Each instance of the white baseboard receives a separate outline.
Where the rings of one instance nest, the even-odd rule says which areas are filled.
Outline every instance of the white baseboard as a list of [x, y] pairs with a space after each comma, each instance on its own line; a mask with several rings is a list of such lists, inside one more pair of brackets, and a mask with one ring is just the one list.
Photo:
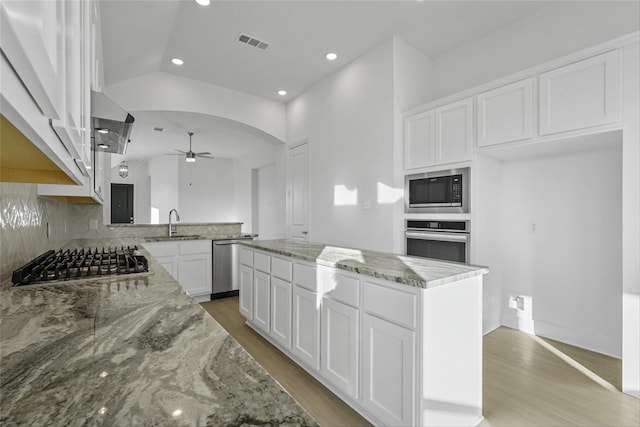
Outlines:
[[578, 347], [620, 359], [622, 355], [620, 345], [620, 340], [599, 334], [588, 334], [578, 331], [573, 330], [557, 325], [538, 320], [519, 317], [516, 315], [515, 310], [502, 310], [502, 325], [528, 333], [558, 341]]

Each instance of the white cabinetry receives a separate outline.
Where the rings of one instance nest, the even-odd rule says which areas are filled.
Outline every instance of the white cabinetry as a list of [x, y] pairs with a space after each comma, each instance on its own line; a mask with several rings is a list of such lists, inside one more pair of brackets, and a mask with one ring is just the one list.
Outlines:
[[619, 100], [619, 90], [618, 86], [619, 76], [618, 51], [615, 50], [596, 56], [547, 72], [540, 75], [540, 134], [545, 135], [568, 131], [578, 130], [590, 127], [614, 123], [618, 120]]
[[386, 425], [414, 425], [416, 357], [416, 334], [418, 306], [418, 297], [415, 293], [401, 291], [378, 282], [366, 281], [363, 286], [363, 350], [362, 360], [363, 382], [362, 397], [363, 405]]
[[359, 310], [324, 296], [322, 303], [321, 332], [321, 369], [322, 375], [339, 389], [354, 399], [358, 399], [359, 361], [359, 349], [360, 345], [359, 330]]
[[253, 252], [244, 248], [240, 247], [238, 249], [238, 262], [239, 298], [239, 311], [247, 320], [251, 321], [253, 318]]
[[485, 92], [477, 96], [477, 127], [478, 131], [477, 146], [481, 147], [533, 138], [533, 80], [531, 78]]
[[291, 350], [294, 355], [305, 364], [316, 370], [320, 370], [320, 313], [321, 295], [294, 284], [293, 291], [292, 326], [292, 345]]
[[471, 160], [473, 155], [473, 98], [468, 98], [463, 100], [446, 105], [435, 110], [436, 130], [436, 146], [435, 148], [436, 164], [445, 164]]
[[415, 373], [415, 362], [416, 336], [415, 332], [366, 313], [363, 316], [363, 355], [362, 360], [363, 382], [362, 401], [365, 408], [376, 416], [384, 425], [407, 426], [414, 425]]
[[[37, 147], [78, 184], [87, 173], [87, 166], [91, 166], [89, 129], [90, 105], [89, 93], [90, 57], [90, 2], [56, 1], [8, 1], [0, 3], [0, 48], [13, 69], [3, 66], [3, 75], [16, 73], [20, 80], [19, 87], [8, 88], [14, 84], [5, 80], [2, 87], [3, 102], [2, 113]], [[38, 108], [37, 114], [29, 104], [34, 102]], [[22, 88], [29, 94], [22, 93]]]
[[305, 263], [295, 262], [293, 266], [293, 277], [292, 340], [291, 352], [304, 363], [315, 370], [320, 370], [320, 332], [321, 302], [322, 296], [320, 292], [316, 267]]
[[271, 337], [287, 349], [291, 348], [292, 293], [292, 284], [276, 277], [271, 277]]
[[270, 331], [270, 303], [271, 289], [270, 284], [271, 278], [269, 274], [258, 270], [254, 270], [254, 278], [253, 289], [254, 293], [253, 298], [253, 323], [264, 332], [268, 334]]
[[472, 159], [473, 153], [473, 98], [468, 98], [438, 108], [411, 115], [405, 118], [405, 169], [409, 169], [467, 161]]
[[433, 165], [435, 161], [435, 132], [434, 111], [430, 110], [413, 115], [406, 118], [404, 126], [405, 134], [405, 169], [410, 169], [424, 167]]
[[212, 292], [212, 248], [211, 241], [207, 240], [196, 240], [192, 241], [183, 241], [178, 243], [179, 250], [178, 263], [178, 280], [183, 287], [194, 297], [206, 296], [206, 300], [210, 300], [210, 296]]
[[[248, 292], [253, 299], [253, 313], [246, 316], [248, 324], [375, 425], [411, 426], [476, 425], [481, 420], [482, 402], [482, 277], [478, 276], [429, 289], [422, 289], [285, 257], [279, 253], [270, 256], [261, 252], [246, 249], [246, 254], [238, 257], [240, 275], [249, 283], [253, 273], [253, 288], [240, 286], [241, 313], [247, 313], [244, 293]], [[253, 251], [253, 267], [246, 265], [250, 262]]]
[[186, 240], [180, 241], [146, 242], [144, 246], [159, 264], [163, 266], [197, 302], [208, 301], [212, 292], [212, 248], [210, 240]]

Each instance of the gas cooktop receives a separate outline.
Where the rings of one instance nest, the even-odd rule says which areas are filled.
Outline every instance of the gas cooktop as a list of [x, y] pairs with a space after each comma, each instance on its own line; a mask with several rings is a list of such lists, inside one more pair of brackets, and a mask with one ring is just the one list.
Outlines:
[[87, 278], [97, 278], [109, 275], [117, 275], [148, 272], [148, 261], [144, 256], [139, 254], [137, 246], [131, 247], [108, 248], [96, 249], [87, 248], [60, 250], [51, 250], [39, 256], [22, 267], [14, 271], [12, 277], [13, 286], [31, 285], [46, 282]]

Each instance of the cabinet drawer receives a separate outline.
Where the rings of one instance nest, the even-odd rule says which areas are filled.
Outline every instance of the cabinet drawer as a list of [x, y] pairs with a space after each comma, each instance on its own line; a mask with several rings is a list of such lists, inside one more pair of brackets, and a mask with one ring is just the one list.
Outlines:
[[212, 248], [212, 244], [210, 240], [196, 240], [192, 241], [183, 241], [179, 243], [179, 255], [204, 254], [211, 253]]
[[253, 266], [253, 251], [246, 249], [242, 247], [238, 247], [238, 255], [239, 263], [248, 266]]
[[316, 292], [317, 290], [316, 271], [315, 267], [312, 267], [301, 264], [295, 263], [293, 269], [293, 277], [294, 283], [302, 287], [310, 290]]
[[360, 280], [354, 277], [338, 273], [333, 270], [323, 270], [323, 281], [327, 286], [326, 290], [327, 290], [326, 296], [334, 300], [339, 301], [358, 308], [360, 299]]
[[254, 268], [261, 271], [268, 273], [270, 273], [270, 256], [262, 253], [255, 252], [253, 262], [254, 260]]
[[292, 278], [292, 273], [293, 265], [292, 261], [280, 258], [272, 257], [271, 262], [271, 274], [274, 276], [290, 282], [291, 282]]
[[417, 296], [413, 294], [403, 292], [370, 282], [365, 282], [363, 288], [363, 306], [365, 310], [380, 317], [414, 329], [417, 323]]

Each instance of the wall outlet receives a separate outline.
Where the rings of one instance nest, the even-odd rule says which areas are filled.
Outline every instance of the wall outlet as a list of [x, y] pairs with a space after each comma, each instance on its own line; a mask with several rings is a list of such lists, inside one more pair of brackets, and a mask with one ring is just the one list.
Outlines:
[[92, 230], [97, 230], [98, 226], [98, 222], [97, 219], [90, 219], [89, 229]]
[[535, 220], [530, 220], [529, 227], [529, 231], [532, 232], [536, 232], [537, 228], [537, 225]]

